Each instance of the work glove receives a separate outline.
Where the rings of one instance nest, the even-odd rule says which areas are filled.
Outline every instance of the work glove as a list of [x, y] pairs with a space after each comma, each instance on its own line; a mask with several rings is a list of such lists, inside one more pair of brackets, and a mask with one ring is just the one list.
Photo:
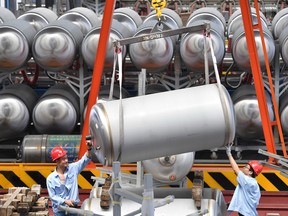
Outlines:
[[226, 153], [228, 157], [233, 155], [231, 153], [231, 148], [233, 144], [234, 143], [230, 143], [225, 146], [226, 148]]

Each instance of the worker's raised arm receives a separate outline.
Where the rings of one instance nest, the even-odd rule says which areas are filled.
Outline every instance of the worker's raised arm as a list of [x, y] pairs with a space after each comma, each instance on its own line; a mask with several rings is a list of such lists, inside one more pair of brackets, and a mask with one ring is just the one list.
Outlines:
[[227, 144], [226, 147], [226, 153], [229, 159], [230, 165], [231, 163], [232, 168], [236, 174], [237, 176], [240, 170], [238, 166], [231, 153], [231, 148], [233, 144], [232, 142], [231, 144]]

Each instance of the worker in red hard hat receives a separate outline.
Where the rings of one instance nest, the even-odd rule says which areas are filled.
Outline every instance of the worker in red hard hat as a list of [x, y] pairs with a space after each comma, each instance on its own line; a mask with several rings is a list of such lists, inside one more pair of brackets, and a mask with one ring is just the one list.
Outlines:
[[226, 147], [226, 152], [232, 167], [237, 176], [237, 180], [238, 184], [236, 188], [228, 208], [228, 216], [232, 212], [238, 212], [239, 216], [258, 216], [257, 209], [261, 195], [259, 186], [255, 177], [260, 174], [263, 168], [259, 161], [254, 160], [249, 162], [244, 166], [242, 171], [238, 166], [231, 153], [231, 148], [232, 144], [228, 144]]
[[54, 216], [59, 216], [66, 215], [75, 216], [78, 214], [66, 214], [66, 212], [58, 209], [60, 205], [68, 207], [77, 207], [78, 203], [80, 202], [79, 198], [78, 183], [78, 175], [86, 166], [91, 160], [91, 154], [90, 152], [92, 148], [91, 139], [87, 140], [86, 139], [87, 151], [79, 161], [68, 164], [68, 160], [67, 153], [63, 148], [59, 146], [52, 149], [51, 154], [52, 160], [58, 164], [55, 169], [47, 178], [46, 183], [49, 196], [52, 202], [52, 205]]

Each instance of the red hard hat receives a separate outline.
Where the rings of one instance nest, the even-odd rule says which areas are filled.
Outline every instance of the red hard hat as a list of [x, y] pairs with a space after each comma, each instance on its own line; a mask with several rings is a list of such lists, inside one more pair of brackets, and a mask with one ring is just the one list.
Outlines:
[[259, 161], [254, 160], [249, 162], [248, 163], [252, 169], [253, 169], [256, 174], [256, 175], [260, 174], [263, 168], [263, 167], [259, 162]]
[[54, 161], [66, 155], [68, 153], [61, 147], [54, 147], [51, 152], [51, 156], [53, 161]]

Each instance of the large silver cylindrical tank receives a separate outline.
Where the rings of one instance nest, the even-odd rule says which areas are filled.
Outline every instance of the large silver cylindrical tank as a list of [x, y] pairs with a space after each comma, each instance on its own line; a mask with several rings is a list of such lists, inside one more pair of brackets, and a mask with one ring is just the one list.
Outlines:
[[[180, 28], [184, 25], [183, 24], [181, 17], [173, 10], [168, 8], [164, 8], [162, 9], [161, 22], [163, 22], [171, 29], [175, 29]], [[143, 22], [148, 22], [152, 20], [157, 21], [158, 21], [158, 17], [156, 13], [156, 10], [154, 10], [149, 14], [148, 15]]]
[[57, 20], [58, 17], [56, 13], [53, 11], [47, 8], [43, 8], [40, 7], [29, 10], [17, 18], [19, 20], [23, 20], [28, 22], [34, 27], [37, 32], [48, 24], [52, 22]]
[[[137, 43], [130, 44], [129, 49], [129, 53], [131, 60], [138, 70], [140, 70], [143, 68], [147, 69], [147, 72], [160, 72], [167, 69], [173, 57], [174, 53], [175, 42], [174, 42], [172, 37], [164, 37], [156, 39], [152, 40], [149, 40]], [[138, 29], [134, 36], [143, 36], [149, 34], [154, 27], [154, 26], [158, 25], [156, 20], [151, 20], [151, 21], [143, 23]]]
[[[237, 29], [233, 36], [232, 41], [232, 56], [237, 65], [242, 69], [247, 71], [251, 71], [250, 57], [246, 39], [244, 27], [242, 26]], [[275, 45], [274, 40], [272, 34], [269, 29], [265, 28], [263, 28], [264, 39], [265, 43], [268, 60], [271, 63], [273, 60], [275, 53]], [[260, 66], [263, 69], [267, 68], [266, 67], [265, 61], [260, 34], [258, 29], [255, 29], [254, 32], [256, 47], [258, 55]]]
[[[230, 39], [231, 36], [232, 38], [237, 29], [243, 26], [243, 23], [241, 9], [238, 9], [232, 14], [228, 21], [227, 28], [227, 35]], [[267, 20], [264, 14], [260, 11], [260, 15], [261, 23], [263, 28], [267, 28], [268, 27], [267, 22]], [[253, 23], [254, 24], [258, 23], [257, 16], [255, 8], [251, 8], [252, 21]]]
[[11, 20], [13, 21], [8, 21], [0, 25], [0, 72], [11, 72], [21, 68], [31, 57], [31, 53], [30, 48], [32, 44], [36, 31], [28, 22], [21, 20]]
[[56, 84], [46, 91], [42, 97], [39, 100], [34, 108], [33, 113], [33, 119], [34, 125], [36, 129], [39, 133], [54, 134], [67, 134], [71, 133], [74, 129], [76, 125], [79, 118], [79, 99], [75, 92], [67, 85], [63, 84]]
[[200, 21], [205, 22], [214, 23], [218, 25], [217, 31], [220, 33], [224, 35], [226, 26], [226, 22], [224, 17], [221, 12], [219, 12], [216, 8], [204, 7], [205, 8], [200, 8], [193, 12], [188, 18], [186, 26], [190, 26], [192, 22]]
[[2, 7], [0, 7], [0, 24], [6, 22], [6, 21], [15, 20], [16, 18], [16, 17], [9, 9]]
[[73, 162], [78, 156], [80, 145], [81, 139], [81, 135], [49, 135], [46, 134], [42, 135], [26, 135], [22, 142], [22, 163], [47, 163], [52, 162], [51, 151], [54, 147], [59, 146], [63, 147], [67, 151], [68, 161]]
[[235, 125], [233, 104], [227, 91], [223, 86], [219, 90], [216, 84], [183, 89], [124, 99], [122, 100], [123, 112], [123, 133], [120, 134], [120, 125], [121, 115], [119, 115], [119, 100], [94, 105], [90, 113], [90, 132], [93, 138], [93, 143], [97, 145], [96, 155], [99, 161], [103, 164], [112, 164], [112, 162], [117, 160], [123, 163], [135, 162], [165, 156], [219, 147], [224, 145], [233, 141], [235, 133]]
[[[94, 63], [100, 37], [101, 23], [97, 24], [94, 28], [90, 30], [83, 40], [81, 47], [81, 51], [83, 58], [85, 62], [90, 68], [94, 68]], [[110, 69], [113, 67], [114, 59], [114, 46], [113, 41], [125, 38], [132, 36], [130, 31], [128, 30], [127, 30], [126, 26], [122, 24], [116, 20], [113, 19], [111, 25], [110, 31], [110, 35], [107, 43], [105, 61], [104, 68], [106, 69]], [[123, 46], [121, 52], [122, 50], [122, 58], [124, 59], [126, 55], [127, 51], [127, 47]]]
[[[194, 33], [185, 34], [181, 40], [180, 45], [180, 54], [183, 61], [188, 68], [195, 72], [205, 72], [205, 67], [204, 44], [205, 46], [204, 39], [203, 31], [193, 32]], [[221, 25], [211, 22], [210, 24], [211, 28], [210, 33], [210, 38], [206, 38], [207, 57], [208, 61], [208, 65], [209, 71], [214, 70], [214, 63], [212, 59], [211, 51], [209, 43], [209, 39], [211, 39], [215, 58], [217, 65], [221, 64], [225, 55], [225, 40], [224, 33], [219, 31]], [[200, 21], [198, 20], [194, 22], [188, 22], [186, 26], [197, 26], [203, 24], [206, 20]]]
[[59, 17], [58, 20], [66, 20], [73, 23], [78, 26], [84, 35], [85, 35], [95, 26], [99, 23], [100, 23], [100, 19], [98, 17], [95, 12], [88, 8], [81, 7], [77, 7], [70, 10], [69, 10]]
[[114, 10], [113, 15], [113, 19], [114, 19], [123, 24], [131, 33], [131, 35], [134, 35], [136, 32], [138, 28], [142, 23], [143, 22], [141, 17], [140, 16], [137, 12], [129, 8], [118, 8]]
[[281, 124], [283, 132], [286, 135], [288, 135], [288, 93], [286, 92], [282, 94], [279, 101], [279, 112]]
[[145, 172], [151, 173], [154, 179], [160, 182], [169, 184], [170, 183], [178, 182], [182, 180], [191, 170], [194, 160], [195, 153], [193, 152], [190, 152], [186, 153], [168, 156], [147, 160], [142, 161]]
[[272, 31], [274, 38], [274, 39], [278, 39], [282, 31], [287, 27], [288, 27], [288, 8], [284, 8], [277, 13], [276, 14], [272, 21]]
[[83, 39], [83, 34], [78, 26], [66, 20], [58, 20], [49, 24], [45, 27], [40, 30], [35, 36], [32, 47], [33, 56], [37, 64], [46, 70], [55, 71], [55, 72], [67, 69], [73, 64], [73, 62], [77, 56], [80, 45]]
[[[232, 95], [232, 100], [233, 100], [236, 118], [236, 135], [244, 139], [258, 139], [263, 138], [263, 130], [260, 112], [258, 104], [257, 96], [255, 91], [255, 87], [251, 85], [243, 85], [235, 90]], [[272, 104], [270, 96], [266, 92], [267, 105], [271, 122], [274, 117]]]
[[281, 33], [279, 37], [280, 50], [281, 56], [286, 65], [288, 64], [288, 25]]
[[30, 87], [26, 85], [22, 84], [13, 84], [8, 86], [4, 89], [0, 91], [0, 140], [13, 137], [21, 136], [30, 123], [30, 118], [33, 108], [36, 103], [37, 99], [37, 95], [34, 90]]

